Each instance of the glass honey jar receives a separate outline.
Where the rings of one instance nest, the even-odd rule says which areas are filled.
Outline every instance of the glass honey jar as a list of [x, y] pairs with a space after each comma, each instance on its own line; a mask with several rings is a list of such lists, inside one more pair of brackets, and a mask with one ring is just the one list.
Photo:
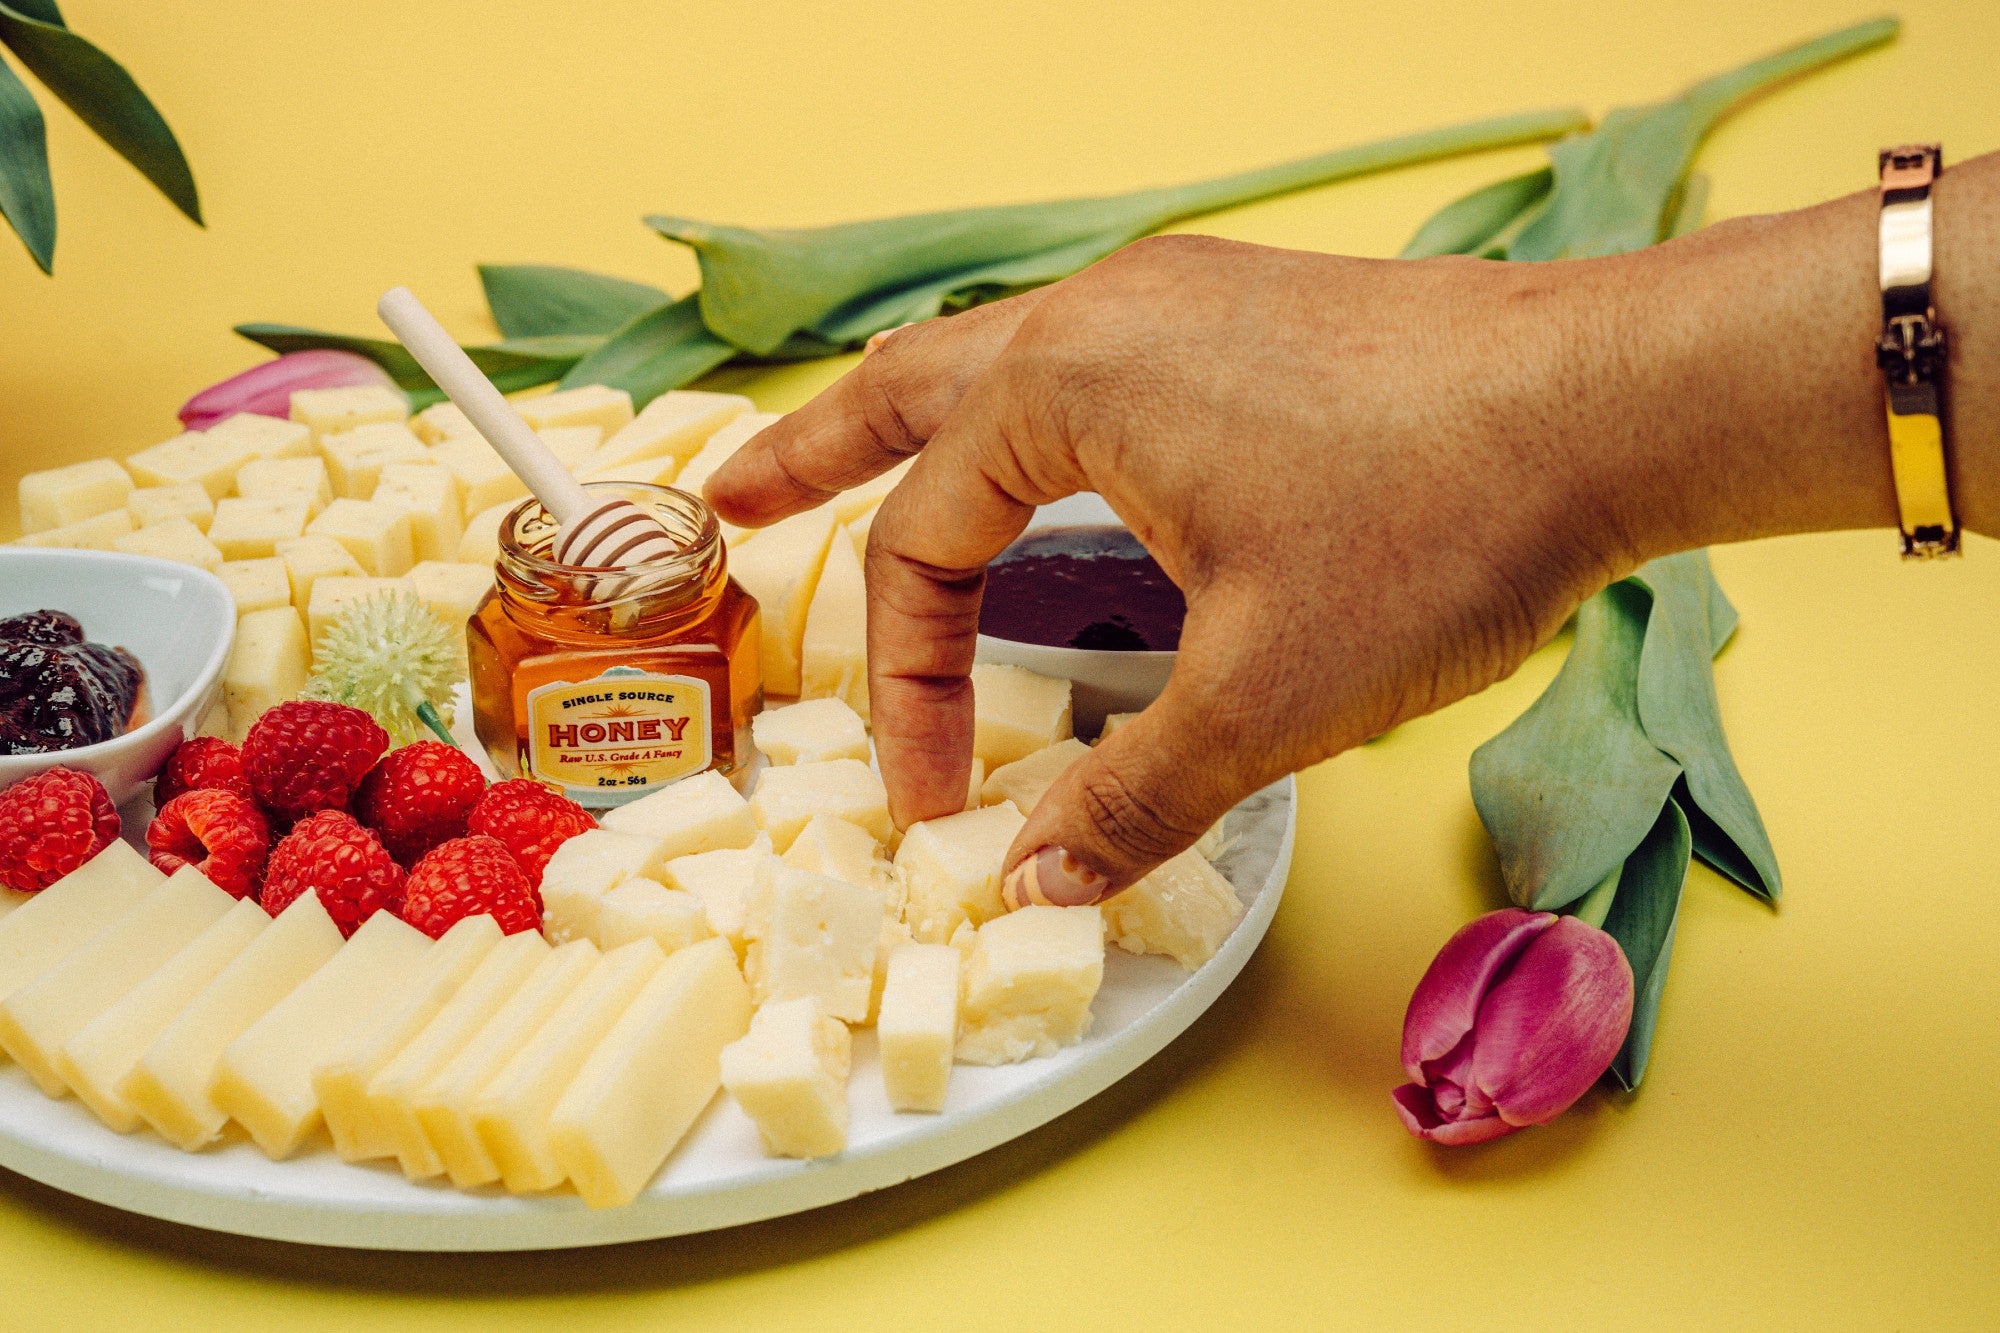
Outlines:
[[752, 756], [749, 721], [762, 705], [758, 605], [729, 575], [718, 519], [700, 498], [668, 487], [626, 482], [585, 483], [593, 495], [629, 500], [656, 515], [680, 548], [674, 557], [622, 568], [615, 577], [558, 563], [550, 556], [558, 526], [536, 500], [524, 501], [501, 522], [495, 584], [468, 622], [469, 671], [477, 735], [501, 774], [535, 778], [594, 810], [619, 805], [711, 768], [741, 784]]

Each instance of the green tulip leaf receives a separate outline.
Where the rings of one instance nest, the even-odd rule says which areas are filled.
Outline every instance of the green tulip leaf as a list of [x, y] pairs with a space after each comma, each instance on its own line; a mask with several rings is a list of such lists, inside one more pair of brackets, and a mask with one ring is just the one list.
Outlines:
[[693, 295], [634, 317], [592, 353], [576, 363], [562, 378], [563, 388], [595, 383], [629, 391], [635, 405], [642, 407], [661, 394], [691, 382], [731, 359], [737, 349], [710, 333], [700, 315], [698, 298]]
[[0, 61], [0, 216], [4, 216], [44, 273], [51, 273], [56, 239], [56, 211], [46, 143], [46, 125], [39, 107], [30, 92], [4, 61]]
[[[235, 326], [236, 333], [273, 351], [283, 353], [318, 348], [331, 348], [355, 353], [377, 361], [419, 409], [445, 397], [405, 348], [391, 340], [330, 333], [282, 324], [254, 323]], [[497, 344], [465, 347], [468, 357], [502, 392], [509, 393], [558, 380], [572, 366], [605, 343], [605, 338], [589, 336], [551, 336], [505, 340]]]
[[478, 271], [488, 305], [499, 330], [508, 338], [554, 335], [612, 335], [635, 318], [670, 303], [669, 294], [649, 285], [572, 268], [548, 265], [479, 265]]
[[24, 17], [58, 27], [65, 27], [66, 25], [54, 0], [10, 0], [10, 7]]
[[29, 5], [29, 13], [4, 0], [0, 0], [0, 40], [34, 75], [111, 148], [132, 165], [193, 222], [202, 223], [199, 200], [191, 169], [166, 121], [123, 67], [93, 44], [47, 17], [49, 6]]
[[1494, 182], [1458, 199], [1431, 217], [1397, 256], [1412, 259], [1477, 253], [1548, 196], [1553, 182], [1552, 169], [1546, 167]]
[[1603, 928], [1618, 941], [1634, 973], [1634, 998], [1632, 1018], [1626, 1038], [1608, 1071], [1627, 1091], [1637, 1089], [1647, 1068], [1691, 855], [1690, 824], [1678, 802], [1670, 798], [1641, 845], [1626, 862]]

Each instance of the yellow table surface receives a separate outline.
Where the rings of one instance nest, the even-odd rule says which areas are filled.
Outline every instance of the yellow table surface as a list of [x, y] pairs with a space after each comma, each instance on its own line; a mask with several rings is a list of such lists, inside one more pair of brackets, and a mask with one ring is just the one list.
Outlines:
[[[1560, 661], [1553, 646], [1502, 686], [1305, 775], [1297, 865], [1276, 926], [1232, 992], [1151, 1066], [1059, 1122], [982, 1158], [870, 1199], [728, 1233], [585, 1253], [475, 1257], [348, 1254], [238, 1241], [130, 1218], [0, 1178], [0, 1327], [673, 1327], [714, 1320], [732, 1327], [1991, 1326], [2000, 1316], [2000, 1143], [1991, 1112], [2000, 1060], [2000, 687], [2000, 547], [1976, 540], [1958, 565], [1903, 567], [1886, 533], [1764, 543], [1715, 553], [1744, 628], [1717, 668], [1730, 735], [1781, 856], [1789, 893], [1775, 912], [1698, 869], [1690, 883], [1648, 1087], [1635, 1099], [1597, 1094], [1557, 1124], [1476, 1150], [1434, 1151], [1405, 1137], [1389, 1108], [1403, 1003], [1438, 944], [1502, 895], [1464, 777], [1469, 751], [1526, 707]], [[793, 224], [1170, 182], [1433, 124], [1540, 105], [1642, 101], [1772, 47], [1872, 12], [1845, 0], [1304, 5], [1293, 3], [706, 4], [130, 4], [65, 0], [71, 23], [126, 60], [171, 119], [192, 157], [211, 226], [189, 226], [59, 108], [49, 113], [62, 228], [53, 282], [0, 235], [0, 477], [163, 439], [184, 396], [261, 355], [227, 328], [260, 319], [368, 332], [377, 293], [407, 282], [466, 337], [485, 336], [474, 261], [557, 261], [690, 288], [692, 262], [640, 226], [642, 212]], [[1870, 183], [1878, 145], [1939, 137], [1956, 158], [2000, 146], [2000, 8], [1985, 0], [1908, 0], [1902, 44], [1788, 90], [1724, 127], [1704, 153], [1716, 216], [1799, 205]], [[1252, 241], [1387, 255], [1441, 202], [1535, 160], [1526, 150], [1405, 172], [1241, 210], [1202, 225]], [[845, 363], [721, 378], [780, 410], [800, 403]]]

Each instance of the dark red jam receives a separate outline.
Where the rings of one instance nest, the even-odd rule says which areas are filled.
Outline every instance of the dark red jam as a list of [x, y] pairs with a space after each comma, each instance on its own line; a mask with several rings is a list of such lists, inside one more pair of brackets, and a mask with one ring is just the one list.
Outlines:
[[0, 754], [19, 754], [66, 750], [98, 743], [121, 735], [131, 724], [145, 676], [136, 658], [124, 649], [88, 642], [79, 621], [59, 611], [43, 610], [0, 620]]
[[1141, 544], [1126, 528], [1106, 525], [1040, 529], [1022, 536], [997, 558], [988, 569], [979, 630], [989, 636], [1047, 646], [1126, 651], [1176, 650], [1185, 614], [1185, 597]]

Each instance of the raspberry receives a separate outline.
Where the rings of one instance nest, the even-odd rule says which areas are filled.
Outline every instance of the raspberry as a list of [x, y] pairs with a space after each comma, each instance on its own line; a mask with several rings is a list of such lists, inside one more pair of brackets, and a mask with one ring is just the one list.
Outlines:
[[168, 875], [191, 864], [219, 888], [240, 899], [254, 895], [260, 886], [271, 845], [271, 832], [265, 816], [247, 796], [220, 789], [197, 789], [172, 798], [158, 813], [145, 833], [153, 865]]
[[399, 910], [407, 877], [375, 835], [342, 810], [313, 813], [298, 822], [271, 852], [260, 902], [274, 918], [306, 891], [313, 891], [344, 936], [349, 936], [377, 910]]
[[435, 940], [459, 920], [479, 914], [491, 914], [506, 935], [538, 930], [543, 919], [540, 898], [508, 849], [496, 839], [481, 834], [449, 840], [425, 855], [410, 874], [402, 911], [403, 919]]
[[388, 734], [363, 710], [328, 701], [296, 700], [280, 704], [264, 712], [251, 727], [242, 746], [243, 766], [255, 798], [278, 821], [289, 822], [322, 810], [345, 810], [356, 787], [388, 746]]
[[183, 742], [172, 752], [154, 783], [154, 805], [156, 810], [164, 809], [173, 799], [186, 792], [201, 789], [220, 789], [251, 799], [252, 792], [244, 770], [241, 751], [234, 745], [217, 737], [194, 737]]
[[466, 833], [468, 816], [485, 789], [485, 781], [476, 764], [459, 749], [436, 740], [423, 740], [390, 752], [371, 769], [354, 795], [353, 810], [362, 823], [374, 830], [401, 866], [411, 867], [435, 846]]
[[487, 835], [500, 841], [512, 853], [533, 886], [539, 889], [546, 864], [563, 841], [597, 826], [594, 818], [579, 805], [532, 780], [519, 778], [501, 782], [487, 789], [472, 810], [466, 825], [470, 833]]
[[83, 865], [120, 836], [119, 816], [102, 784], [89, 773], [57, 766], [20, 781], [0, 793], [0, 886], [29, 893], [41, 890]]

